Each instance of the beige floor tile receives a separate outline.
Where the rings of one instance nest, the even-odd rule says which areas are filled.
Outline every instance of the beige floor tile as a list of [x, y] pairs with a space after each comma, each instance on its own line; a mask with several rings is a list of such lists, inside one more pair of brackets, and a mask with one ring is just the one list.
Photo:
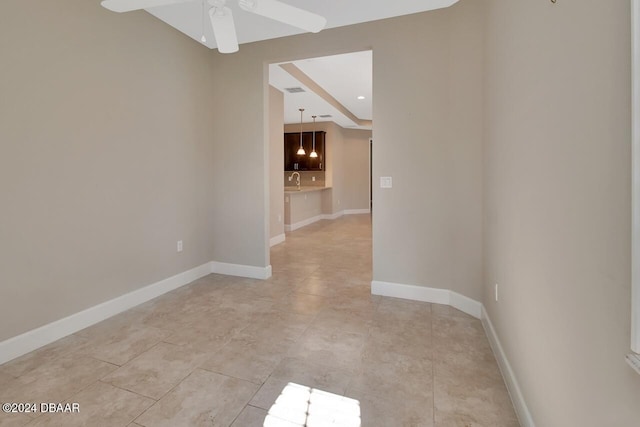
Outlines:
[[403, 321], [407, 320], [416, 321], [422, 321], [427, 322], [431, 320], [432, 316], [432, 304], [422, 302], [393, 298], [383, 298], [377, 306], [377, 311], [376, 315], [384, 319], [391, 319]]
[[432, 304], [432, 314], [439, 316], [449, 316], [460, 317], [472, 320], [474, 320], [474, 318], [463, 312], [453, 307], [447, 305], [439, 304]]
[[174, 333], [163, 340], [172, 344], [184, 346], [189, 346], [212, 352], [220, 349], [235, 335], [244, 329], [249, 325], [250, 320], [230, 312], [221, 314], [214, 317], [209, 316], [200, 320], [197, 324]]
[[309, 327], [314, 330], [321, 330], [330, 332], [339, 331], [351, 332], [364, 335], [368, 335], [373, 319], [373, 310], [363, 310], [335, 307], [328, 307], [319, 312]]
[[16, 379], [5, 388], [0, 389], [0, 402], [61, 402], [115, 370], [117, 366], [93, 358], [75, 355], [68, 355], [46, 363]]
[[360, 363], [366, 339], [366, 335], [337, 329], [332, 331], [318, 330], [312, 328], [303, 334], [296, 344], [292, 346], [288, 354], [289, 357], [307, 361], [311, 363], [322, 364], [350, 372], [356, 370]]
[[136, 423], [146, 427], [163, 427], [186, 426], [195, 427], [206, 426], [210, 427], [229, 426], [242, 411], [245, 406], [255, 393], [259, 386], [249, 382], [221, 375], [203, 370], [197, 369], [153, 406], [136, 419]]
[[272, 300], [281, 298], [291, 293], [292, 289], [291, 285], [287, 282], [277, 281], [275, 280], [269, 281], [253, 279], [246, 279], [241, 283], [239, 284], [245, 292], [253, 298], [257, 297]]
[[317, 276], [310, 276], [305, 279], [295, 286], [295, 291], [299, 293], [304, 293], [324, 297], [334, 297], [339, 294], [342, 284], [340, 283], [336, 283], [331, 280], [326, 280], [322, 278], [318, 278]]
[[0, 413], [0, 427], [22, 427], [26, 425], [31, 422], [32, 418], [25, 414], [17, 413]]
[[16, 377], [13, 376], [0, 370], [0, 389], [2, 389], [8, 387], [8, 384], [13, 382], [14, 381]]
[[436, 425], [442, 425], [513, 426], [517, 425], [517, 419], [509, 396], [496, 363], [490, 360], [480, 360], [466, 359], [461, 363], [459, 358], [434, 362], [434, 402], [436, 414]]
[[78, 403], [80, 411], [76, 413], [52, 413], [42, 415], [32, 422], [29, 427], [61, 426], [70, 427], [81, 426], [104, 427], [129, 425], [135, 418], [152, 405], [155, 401], [128, 391], [117, 388], [105, 383], [98, 381], [91, 386], [70, 398], [68, 402]]
[[157, 344], [162, 340], [169, 336], [169, 332], [158, 328], [137, 324], [123, 324], [111, 329], [107, 332], [91, 334], [87, 336], [88, 340], [85, 344], [79, 346], [78, 354], [86, 355], [120, 366]]
[[262, 409], [247, 405], [231, 426], [232, 427], [263, 427], [265, 419], [267, 415], [267, 410]]
[[500, 387], [469, 391], [463, 389], [448, 389], [444, 391], [441, 387], [436, 386], [434, 402], [435, 410], [435, 426], [482, 427], [486, 426], [507, 427], [518, 427], [519, 423], [508, 395]]
[[431, 396], [433, 387], [433, 362], [427, 358], [420, 359], [416, 357], [399, 354], [382, 353], [377, 349], [365, 350], [359, 371], [354, 374], [346, 390], [347, 394], [358, 392], [370, 393], [373, 389], [383, 396], [400, 396], [406, 399], [424, 399]]
[[292, 293], [274, 302], [273, 307], [278, 310], [299, 314], [306, 315], [316, 314], [328, 305], [328, 300], [326, 298], [315, 295], [300, 293]]
[[373, 392], [368, 392], [355, 391], [346, 395], [348, 398], [356, 399], [360, 402], [362, 426], [371, 427], [387, 427], [391, 426], [414, 427], [433, 427], [433, 401], [431, 396], [427, 396], [420, 399], [410, 398], [402, 398], [394, 394], [381, 394]]
[[125, 389], [158, 400], [186, 377], [207, 358], [207, 354], [167, 343], [160, 343], [138, 356], [101, 380], [123, 389]]
[[332, 298], [327, 301], [327, 306], [334, 309], [341, 310], [349, 310], [361, 312], [363, 314], [373, 314], [377, 311], [377, 306], [380, 300], [375, 296], [369, 295], [365, 297], [336, 297]]
[[251, 320], [251, 324], [241, 332], [264, 337], [272, 337], [275, 339], [282, 339], [297, 340], [302, 334], [309, 327], [316, 317], [316, 314], [300, 314], [276, 310], [275, 309], [268, 312], [253, 316]]
[[332, 366], [314, 363], [304, 360], [287, 357], [281, 361], [272, 374], [271, 378], [315, 388], [336, 394], [343, 394], [352, 376], [352, 372]]
[[15, 377], [20, 376], [46, 363], [54, 360], [59, 357], [69, 354], [75, 351], [78, 346], [86, 342], [86, 339], [75, 335], [70, 335], [55, 342], [11, 361], [0, 366], [0, 371]]
[[463, 366], [470, 362], [475, 363], [481, 361], [488, 363], [497, 368], [496, 362], [490, 346], [479, 321], [474, 319], [472, 320], [460, 317], [434, 317], [433, 324], [433, 336], [434, 360], [448, 361]]
[[196, 325], [202, 317], [206, 315], [206, 311], [210, 306], [219, 302], [215, 294], [212, 295], [203, 291], [193, 292], [187, 292], [182, 289], [191, 289], [191, 286], [174, 291], [180, 293], [175, 295], [171, 294], [165, 295], [133, 309], [132, 312], [138, 315], [137, 323], [168, 331], [178, 332]]
[[228, 344], [212, 355], [208, 360], [201, 364], [201, 368], [214, 372], [249, 381], [259, 385], [265, 381], [286, 354], [293, 342], [288, 340], [274, 338], [267, 336], [262, 337], [243, 333], [231, 339]]
[[369, 348], [376, 349], [381, 353], [409, 355], [418, 359], [425, 358], [433, 358], [434, 346], [429, 325], [413, 324], [407, 325], [403, 323], [390, 322], [385, 324], [376, 319], [371, 327], [367, 343]]

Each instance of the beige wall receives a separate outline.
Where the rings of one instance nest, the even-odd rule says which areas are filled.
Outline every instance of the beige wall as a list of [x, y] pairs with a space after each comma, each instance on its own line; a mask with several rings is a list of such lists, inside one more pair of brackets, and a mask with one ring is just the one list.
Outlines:
[[[484, 301], [517, 377], [536, 424], [545, 427], [586, 426], [637, 426], [640, 421], [640, 377], [623, 361], [630, 348], [630, 282], [631, 210], [630, 13], [628, 0], [594, 1], [569, 0], [552, 3], [545, 1], [488, 0], [486, 4], [486, 83], [485, 207], [486, 265]], [[492, 296], [495, 282], [500, 285], [500, 300], [496, 303]]]
[[344, 210], [354, 210], [369, 209], [370, 164], [369, 155], [371, 132], [361, 130], [343, 129], [343, 155], [345, 160], [345, 164], [343, 180], [344, 196]]
[[244, 47], [239, 54], [223, 55], [216, 52], [210, 52], [213, 64], [211, 95], [220, 102], [213, 102], [209, 113], [210, 125], [217, 142], [213, 148], [212, 167], [216, 178], [209, 183], [213, 196], [213, 234], [214, 247], [213, 260], [229, 263], [261, 267], [269, 266], [269, 200], [270, 196], [269, 179], [270, 168], [268, 72], [266, 64], [242, 54]]
[[480, 108], [482, 79], [482, 34], [481, 3], [476, 1], [462, 1], [449, 9], [402, 18], [388, 35], [375, 41], [373, 52], [374, 68], [374, 134], [373, 155], [374, 183], [379, 183], [379, 176], [392, 176], [393, 189], [381, 189], [375, 184], [373, 197], [374, 261], [374, 280], [420, 285], [452, 290], [479, 301], [482, 297], [482, 186], [482, 113]]
[[[63, 2], [4, 0], [0, 5], [3, 22], [0, 26], [0, 196], [0, 341], [61, 318], [212, 260], [214, 245], [211, 235], [213, 216], [209, 183], [214, 180], [211, 111], [212, 102], [210, 52], [144, 12], [115, 14], [101, 7], [98, 0], [68, 0]], [[176, 253], [176, 240], [184, 241], [184, 253]]]
[[284, 140], [283, 136], [284, 122], [284, 94], [275, 88], [269, 85], [269, 152], [270, 166], [269, 170], [270, 220], [270, 238], [284, 234], [284, 184], [282, 180], [282, 172], [284, 168]]

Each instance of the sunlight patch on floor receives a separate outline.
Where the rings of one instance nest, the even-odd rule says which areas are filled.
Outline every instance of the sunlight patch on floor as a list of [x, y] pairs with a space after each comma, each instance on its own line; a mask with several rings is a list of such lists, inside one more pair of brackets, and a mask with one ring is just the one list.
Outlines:
[[293, 383], [288, 383], [274, 404], [270, 409], [264, 423], [264, 427], [361, 427], [360, 406], [360, 401]]

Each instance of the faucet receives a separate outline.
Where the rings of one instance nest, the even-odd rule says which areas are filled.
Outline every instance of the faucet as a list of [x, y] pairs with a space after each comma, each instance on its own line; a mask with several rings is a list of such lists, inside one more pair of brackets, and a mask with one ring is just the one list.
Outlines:
[[297, 187], [299, 191], [300, 189], [300, 176], [299, 172], [294, 172], [288, 177], [288, 181], [292, 181], [293, 176], [296, 175], [297, 181]]

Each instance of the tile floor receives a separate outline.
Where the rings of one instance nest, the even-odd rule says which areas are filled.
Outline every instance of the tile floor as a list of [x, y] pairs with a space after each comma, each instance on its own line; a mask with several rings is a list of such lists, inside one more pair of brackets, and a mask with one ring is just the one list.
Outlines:
[[371, 224], [369, 215], [353, 215], [333, 221], [319, 222], [287, 235], [287, 241], [271, 249], [273, 277], [266, 281], [211, 275], [143, 305], [0, 366], [0, 402], [79, 402], [80, 414], [0, 414], [0, 426], [261, 426], [270, 407], [289, 381], [359, 400], [363, 426], [518, 426], [513, 408], [480, 322], [450, 307], [371, 296]]

